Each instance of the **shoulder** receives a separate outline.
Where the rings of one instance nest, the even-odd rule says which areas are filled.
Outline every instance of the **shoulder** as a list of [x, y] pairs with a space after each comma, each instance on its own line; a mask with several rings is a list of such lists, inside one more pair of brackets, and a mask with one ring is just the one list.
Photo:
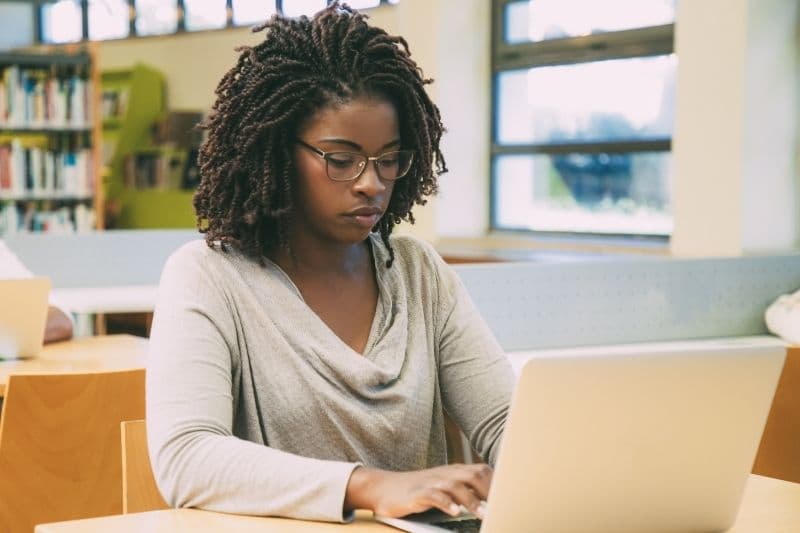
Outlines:
[[406, 262], [416, 262], [423, 261], [431, 266], [436, 263], [443, 262], [438, 253], [430, 243], [414, 237], [406, 235], [400, 236], [392, 236], [389, 241], [395, 253], [395, 257]]
[[204, 239], [199, 238], [184, 244], [172, 253], [168, 259], [168, 264], [173, 263], [186, 263], [201, 262], [206, 260], [218, 251], [209, 247]]
[[249, 261], [234, 248], [229, 247], [224, 252], [220, 245], [209, 246], [204, 239], [200, 238], [184, 244], [172, 253], [167, 260], [162, 273], [162, 283], [166, 283], [182, 285], [199, 283], [224, 284], [233, 277], [235, 272], [241, 270], [242, 264]]
[[225, 264], [241, 260], [241, 255], [238, 251], [231, 247], [224, 251], [218, 243], [211, 248], [204, 239], [199, 238], [184, 244], [172, 253], [167, 261], [167, 268], [181, 268], [192, 269], [193, 267], [212, 268], [223, 268]]
[[[411, 236], [391, 236], [389, 242], [395, 254], [395, 260], [391, 268], [396, 270], [397, 275], [405, 279], [406, 285], [433, 288], [437, 287], [447, 293], [451, 292], [456, 281], [456, 276], [452, 269], [448, 266], [430, 243]], [[387, 258], [388, 254], [379, 236], [376, 240]]]

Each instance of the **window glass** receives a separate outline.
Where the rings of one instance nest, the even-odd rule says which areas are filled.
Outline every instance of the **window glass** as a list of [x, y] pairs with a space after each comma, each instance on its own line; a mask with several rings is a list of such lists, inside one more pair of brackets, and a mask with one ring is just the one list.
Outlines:
[[223, 28], [227, 25], [227, 9], [225, 0], [184, 0], [185, 30], [192, 31]]
[[351, 7], [355, 9], [363, 9], [372, 8], [380, 5], [380, 0], [348, 0], [346, 3]]
[[282, 6], [283, 14], [290, 17], [298, 17], [302, 15], [310, 16], [323, 9], [327, 6], [327, 0], [283, 0]]
[[42, 5], [41, 13], [42, 35], [43, 41], [47, 43], [61, 43], [76, 42], [81, 40], [83, 36], [82, 27], [82, 12], [80, 4], [80, 0], [60, 0], [55, 2]]
[[576, 153], [549, 155], [519, 155], [497, 156], [494, 163], [495, 225], [503, 228], [555, 232], [575, 232], [605, 234], [669, 235], [672, 231], [672, 220], [669, 203], [669, 183], [671, 156], [669, 152], [639, 152], [635, 153], [602, 153], [598, 154]]
[[34, 25], [35, 5], [29, 2], [24, 1], [12, 2], [0, 2], [0, 51], [30, 46], [34, 44]]
[[252, 25], [262, 23], [276, 13], [275, 1], [251, 0], [232, 0], [233, 16], [233, 25]]
[[135, 26], [138, 35], [156, 35], [173, 33], [177, 31], [178, 15], [177, 4], [177, 0], [135, 0], [136, 17]]
[[511, 43], [564, 38], [636, 28], [669, 24], [675, 21], [676, 0], [532, 0], [512, 2], [505, 6], [504, 19], [506, 23], [505, 41]]
[[88, 15], [89, 29], [89, 39], [94, 40], [116, 39], [128, 37], [130, 30], [130, 9], [127, 0], [89, 0], [89, 11]]
[[498, 96], [497, 102], [498, 142], [502, 144], [528, 144], [665, 138], [671, 136], [674, 111], [675, 55], [669, 55], [542, 67], [499, 73], [497, 86]]

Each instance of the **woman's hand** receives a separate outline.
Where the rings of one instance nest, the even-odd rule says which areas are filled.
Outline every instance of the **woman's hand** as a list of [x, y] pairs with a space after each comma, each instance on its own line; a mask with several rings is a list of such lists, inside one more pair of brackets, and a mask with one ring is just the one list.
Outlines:
[[436, 508], [452, 516], [459, 515], [461, 505], [480, 518], [484, 517], [482, 501], [487, 499], [493, 472], [489, 465], [481, 464], [467, 465], [455, 464], [411, 472], [395, 472], [358, 467], [353, 472], [347, 486], [345, 500], [345, 509], [368, 509], [383, 516], [398, 517], [431, 509]]

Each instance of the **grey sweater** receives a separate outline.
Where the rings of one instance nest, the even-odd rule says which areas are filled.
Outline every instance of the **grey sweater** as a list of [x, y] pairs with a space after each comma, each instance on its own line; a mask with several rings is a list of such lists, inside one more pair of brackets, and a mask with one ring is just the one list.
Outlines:
[[391, 269], [384, 266], [389, 253], [378, 237], [371, 238], [380, 296], [364, 355], [353, 351], [308, 307], [291, 279], [273, 262], [263, 266], [237, 252], [224, 253], [197, 240], [175, 251], [164, 268], [152, 328], [147, 376], [147, 415], [149, 450], [158, 486], [169, 505], [236, 513], [340, 521], [348, 478], [357, 464], [397, 471], [417, 470], [447, 463], [443, 411], [451, 415], [483, 458], [494, 464], [515, 378], [506, 357], [477, 312], [457, 276], [426, 243], [402, 236], [391, 239], [397, 258]]

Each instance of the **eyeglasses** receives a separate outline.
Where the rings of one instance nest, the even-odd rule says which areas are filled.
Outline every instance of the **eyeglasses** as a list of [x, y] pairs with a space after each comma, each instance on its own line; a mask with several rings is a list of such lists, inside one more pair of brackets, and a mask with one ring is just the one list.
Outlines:
[[344, 151], [326, 152], [308, 144], [299, 139], [295, 139], [297, 143], [313, 152], [325, 160], [326, 164], [326, 171], [330, 180], [343, 182], [353, 181], [359, 178], [366, 168], [369, 161], [374, 161], [376, 170], [380, 180], [393, 181], [405, 176], [410, 169], [413, 161], [414, 151], [410, 150], [402, 150], [392, 151], [373, 157], [358, 153]]

